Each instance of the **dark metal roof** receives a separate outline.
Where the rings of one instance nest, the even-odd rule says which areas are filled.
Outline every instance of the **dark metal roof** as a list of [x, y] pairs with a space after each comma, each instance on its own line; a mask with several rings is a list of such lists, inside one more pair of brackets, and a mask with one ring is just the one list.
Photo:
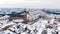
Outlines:
[[23, 18], [24, 16], [25, 15], [14, 14], [10, 14], [10, 17], [16, 17]]

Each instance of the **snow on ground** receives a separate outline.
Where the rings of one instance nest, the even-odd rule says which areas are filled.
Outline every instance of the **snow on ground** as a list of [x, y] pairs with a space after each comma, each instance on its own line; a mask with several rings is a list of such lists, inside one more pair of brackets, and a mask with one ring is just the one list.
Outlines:
[[[10, 27], [6, 30], [0, 32], [0, 34], [13, 34], [17, 34], [21, 32], [21, 34], [41, 34], [43, 30], [46, 30], [47, 31], [47, 34], [52, 34], [52, 32], [55, 32], [54, 29], [50, 29], [48, 28], [46, 29], [46, 25], [48, 24], [48, 20], [44, 20], [43, 18], [36, 21], [36, 22], [31, 25], [29, 24], [25, 24], [21, 23], [21, 21], [24, 21], [22, 20], [21, 19], [20, 23], [16, 24], [13, 19], [13, 21], [11, 21], [7, 20], [9, 19], [5, 20], [0, 20], [0, 31], [2, 27], [3, 28], [9, 25], [12, 25], [11, 27]], [[58, 25], [57, 30], [59, 33], [60, 34], [60, 23], [58, 21]], [[54, 19], [51, 19], [50, 23], [53, 24]], [[13, 32], [8, 30], [9, 29], [10, 29], [16, 32], [16, 33]], [[1, 19], [6, 18], [6, 17], [3, 17], [4, 18], [0, 18]], [[20, 21], [18, 20], [16, 21], [15, 19], [16, 22]], [[25, 31], [26, 26], [27, 28]], [[7, 17], [7, 19], [8, 17], [7, 15]], [[44, 33], [46, 34], [46, 32]], [[13, 25], [13, 24], [14, 24], [15, 25]]]
[[[34, 34], [41, 34], [42, 31], [45, 30], [49, 33], [47, 34], [53, 34], [50, 32], [54, 30], [52, 29], [45, 29], [45, 25], [46, 25], [48, 20], [43, 20], [39, 19], [38, 21], [31, 25], [27, 25], [20, 23], [19, 22], [20, 27], [26, 28], [25, 27], [27, 26], [30, 31], [31, 29], [31, 33]], [[10, 25], [15, 24], [15, 22], [14, 24], [11, 20], [10, 22], [2, 26], [2, 28], [8, 25]], [[8, 30], [4, 30], [6, 31], [2, 31], [6, 33], [3, 34], [7, 33], [6, 34], [8, 33], [13, 34], [17, 34]], [[35, 28], [39, 31], [37, 33], [33, 32], [33, 31]], [[27, 32], [21, 32], [21, 34], [27, 34]], [[60, 28], [59, 30], [60, 26], [58, 26], [59, 32], [60, 34]], [[16, 32], [18, 32], [18, 29], [15, 29]], [[14, 26], [12, 27], [14, 27], [18, 26], [16, 25]], [[13, 28], [10, 29], [15, 30]], [[1, 31], [0, 33], [2, 33]], [[59, 25], [59, 24], [58, 23], [58, 25]]]

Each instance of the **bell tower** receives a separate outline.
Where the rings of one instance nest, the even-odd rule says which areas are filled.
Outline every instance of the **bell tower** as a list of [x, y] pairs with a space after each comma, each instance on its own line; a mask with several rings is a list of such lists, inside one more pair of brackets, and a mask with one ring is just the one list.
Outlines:
[[27, 13], [26, 9], [24, 9], [24, 23], [27, 24], [28, 22], [27, 16], [28, 12]]

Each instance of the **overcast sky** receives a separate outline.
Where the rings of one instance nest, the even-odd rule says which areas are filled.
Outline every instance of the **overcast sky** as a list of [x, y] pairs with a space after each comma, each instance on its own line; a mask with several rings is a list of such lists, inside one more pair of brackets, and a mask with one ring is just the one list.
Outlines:
[[0, 8], [55, 8], [53, 9], [57, 8], [60, 8], [60, 0], [0, 0]]

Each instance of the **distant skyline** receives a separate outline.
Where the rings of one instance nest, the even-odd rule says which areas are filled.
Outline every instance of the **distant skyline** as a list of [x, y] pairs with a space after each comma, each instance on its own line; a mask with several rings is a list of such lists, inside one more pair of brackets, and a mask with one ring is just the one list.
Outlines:
[[31, 8], [0, 8], [0, 14], [11, 14], [12, 12], [16, 12], [16, 13], [24, 11], [26, 9], [26, 11], [41, 11], [41, 10], [45, 12], [57, 14], [60, 14], [60, 9], [44, 9], [46, 8], [43, 9]]
[[49, 8], [56, 9], [60, 9], [60, 0], [0, 0], [0, 8]]

